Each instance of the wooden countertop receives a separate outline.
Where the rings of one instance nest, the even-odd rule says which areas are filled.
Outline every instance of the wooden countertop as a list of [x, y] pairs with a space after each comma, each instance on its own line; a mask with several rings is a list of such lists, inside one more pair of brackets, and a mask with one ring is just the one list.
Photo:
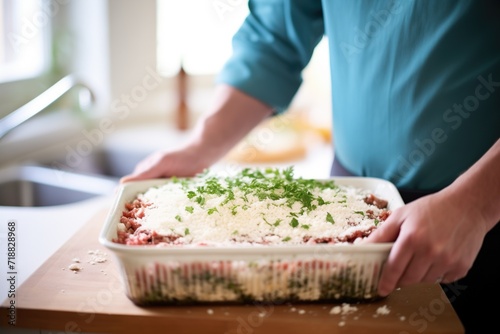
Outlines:
[[[420, 285], [399, 289], [386, 298], [372, 303], [348, 304], [357, 309], [345, 314], [330, 313], [332, 308], [343, 304], [303, 304], [299, 303], [276, 305], [272, 304], [139, 307], [132, 303], [125, 294], [114, 256], [98, 242], [98, 235], [107, 213], [101, 210], [90, 221], [36, 271], [16, 292], [16, 327], [76, 332], [117, 333], [157, 333], [161, 331], [171, 333], [275, 333], [279, 332], [294, 333], [368, 333], [372, 334], [433, 333], [461, 334], [465, 331], [439, 285]], [[1, 309], [1, 327], [8, 327], [8, 310], [7, 299]], [[76, 274], [67, 268], [78, 257], [82, 270]], [[92, 260], [96, 250], [105, 254], [106, 261], [101, 263]], [[390, 311], [387, 315], [377, 311], [383, 305]]]

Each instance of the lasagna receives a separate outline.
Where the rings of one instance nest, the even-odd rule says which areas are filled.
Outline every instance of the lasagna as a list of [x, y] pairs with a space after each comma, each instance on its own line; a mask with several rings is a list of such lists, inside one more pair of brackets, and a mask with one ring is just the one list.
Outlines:
[[365, 190], [354, 187], [338, 185], [332, 180], [319, 180], [293, 177], [293, 168], [281, 169], [275, 168], [259, 169], [245, 168], [230, 176], [223, 177], [207, 171], [192, 178], [171, 178], [162, 185], [150, 188], [140, 193], [132, 200], [126, 203], [117, 228], [117, 236], [113, 242], [129, 245], [187, 246], [284, 245], [313, 244], [353, 244], [366, 237], [391, 215], [386, 201]]

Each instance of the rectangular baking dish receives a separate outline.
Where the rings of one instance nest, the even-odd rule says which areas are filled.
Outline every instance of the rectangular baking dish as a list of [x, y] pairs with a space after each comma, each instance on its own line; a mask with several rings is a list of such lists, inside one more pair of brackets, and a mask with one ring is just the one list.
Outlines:
[[[227, 247], [177, 247], [131, 246], [116, 243], [112, 241], [117, 235], [117, 225], [127, 202], [131, 201], [141, 192], [169, 181], [165, 178], [127, 183], [120, 185], [115, 201], [107, 216], [98, 240], [113, 253], [119, 267], [127, 295], [136, 305], [156, 305], [206, 303], [220, 302], [229, 303], [295, 301], [311, 302], [330, 301], [369, 301], [379, 299], [376, 291], [381, 270], [393, 243], [367, 244], [342, 244], [241, 246]], [[392, 183], [382, 179], [362, 177], [331, 177], [336, 184], [356, 187], [371, 191], [374, 195], [387, 200], [389, 211], [405, 205], [397, 189]]]

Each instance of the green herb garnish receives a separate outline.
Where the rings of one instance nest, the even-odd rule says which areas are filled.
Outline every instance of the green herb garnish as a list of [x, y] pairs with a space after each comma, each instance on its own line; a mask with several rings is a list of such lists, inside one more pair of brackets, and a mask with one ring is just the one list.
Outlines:
[[201, 196], [197, 196], [195, 200], [200, 206], [203, 206], [205, 202], [205, 197]]
[[207, 214], [210, 215], [211, 215], [215, 212], [219, 212], [217, 208], [215, 207], [208, 209]]
[[332, 216], [329, 212], [327, 212], [326, 219], [326, 221], [332, 223], [330, 224], [335, 224], [335, 222]]

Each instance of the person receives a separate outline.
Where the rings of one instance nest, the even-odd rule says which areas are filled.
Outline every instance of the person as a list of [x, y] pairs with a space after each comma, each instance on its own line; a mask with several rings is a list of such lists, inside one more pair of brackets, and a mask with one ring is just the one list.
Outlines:
[[328, 39], [331, 74], [334, 150], [332, 175], [349, 175], [379, 177], [395, 183], [407, 205], [393, 211], [387, 221], [368, 238], [368, 242], [394, 242], [378, 287], [380, 295], [389, 295], [395, 288], [420, 283], [440, 283], [468, 333], [485, 333], [496, 327], [496, 305], [499, 301], [500, 208], [500, 5], [496, 1], [450, 0], [444, 1], [376, 0], [367, 1], [273, 0], [249, 0], [250, 13], [233, 38], [233, 54], [218, 75], [214, 101], [207, 113], [196, 126], [189, 141], [175, 150], [155, 152], [137, 165], [132, 173], [122, 178], [122, 182], [158, 177], [191, 176], [213, 165], [263, 120], [286, 110], [301, 84], [301, 73], [309, 61], [316, 45], [325, 35]]

